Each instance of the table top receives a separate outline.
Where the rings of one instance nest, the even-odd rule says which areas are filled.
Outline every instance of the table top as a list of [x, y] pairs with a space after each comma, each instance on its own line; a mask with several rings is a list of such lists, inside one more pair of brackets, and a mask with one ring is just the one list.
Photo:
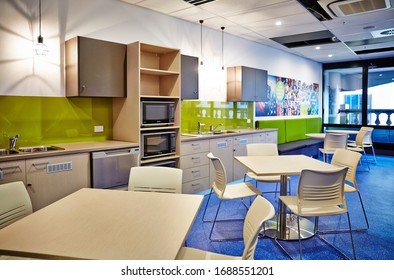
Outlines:
[[266, 175], [296, 175], [300, 174], [303, 169], [322, 170], [328, 171], [342, 169], [335, 166], [313, 158], [303, 155], [281, 155], [279, 156], [238, 156], [234, 158], [247, 168], [253, 172], [257, 175], [261, 176]]
[[324, 133], [308, 133], [306, 134], [305, 135], [305, 136], [313, 138], [324, 139], [326, 134]]
[[342, 134], [340, 133], [345, 134], [356, 134], [360, 131], [358, 130], [326, 130], [327, 133], [333, 133]]
[[164, 260], [174, 259], [182, 246], [195, 218], [203, 200], [203, 195], [152, 193], [94, 189], [84, 188], [0, 230], [0, 254], [53, 259], [130, 259], [151, 260], [160, 259]]

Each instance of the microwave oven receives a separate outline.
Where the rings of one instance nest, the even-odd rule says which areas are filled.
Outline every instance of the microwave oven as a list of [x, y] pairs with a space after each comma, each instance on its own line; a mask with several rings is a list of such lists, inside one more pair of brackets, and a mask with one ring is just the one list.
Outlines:
[[171, 101], [141, 101], [141, 127], [150, 126], [157, 126], [174, 125], [174, 118], [175, 102]]
[[172, 155], [176, 153], [176, 132], [172, 131], [168, 131], [164, 132], [144, 133], [141, 134], [141, 158], [144, 159], [154, 157]]

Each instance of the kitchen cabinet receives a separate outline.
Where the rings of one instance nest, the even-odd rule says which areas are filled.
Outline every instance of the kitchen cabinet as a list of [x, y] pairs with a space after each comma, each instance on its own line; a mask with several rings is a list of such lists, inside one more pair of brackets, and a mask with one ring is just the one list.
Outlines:
[[[214, 138], [210, 139], [210, 152], [212, 152], [214, 156], [220, 158], [226, 170], [227, 178], [227, 182], [231, 182], [233, 178], [233, 137], [223, 137], [215, 139]], [[211, 185], [214, 179], [215, 170], [211, 162], [210, 164], [210, 174], [212, 174], [210, 180]]]
[[209, 160], [207, 156], [209, 152], [209, 140], [198, 140], [200, 141], [182, 142], [181, 145], [181, 150], [180, 167], [183, 171], [183, 180], [182, 193], [186, 193], [191, 194], [199, 192], [204, 190], [210, 188], [210, 184], [209, 179], [210, 173]]
[[[177, 166], [179, 166], [180, 149], [180, 109], [181, 105], [180, 96], [180, 50], [166, 47], [152, 45], [138, 42], [127, 45], [127, 97], [113, 99], [113, 140], [119, 140], [133, 142], [141, 144], [141, 133], [149, 133], [176, 132], [176, 152], [174, 155], [153, 157], [148, 159], [141, 159], [140, 165], [149, 165], [169, 160], [176, 161]], [[145, 127], [141, 126], [141, 108], [140, 104], [144, 101], [169, 101], [174, 102], [174, 125], [161, 125], [149, 127]], [[141, 155], [145, 152], [141, 150]]]
[[267, 71], [265, 70], [253, 68], [242, 66], [236, 66], [232, 67], [227, 67], [227, 101], [252, 101], [254, 102], [267, 101]]
[[273, 143], [277, 144], [278, 142], [278, 140], [277, 131], [268, 131], [266, 132], [261, 132], [253, 134], [253, 143]]
[[198, 63], [198, 57], [196, 57], [185, 55], [181, 55], [181, 99], [198, 99], [199, 97], [198, 92], [199, 88], [198, 71], [199, 68]]
[[66, 41], [65, 45], [66, 59], [66, 97], [73, 97], [80, 96], [83, 97], [125, 97], [126, 93], [126, 45], [117, 43], [87, 38], [78, 36]]
[[27, 182], [25, 181], [26, 177], [25, 160], [15, 160], [17, 161], [12, 161], [0, 162], [0, 184], [3, 184], [16, 181], [22, 181], [25, 183]]
[[[247, 151], [246, 147], [248, 143], [253, 143], [253, 136], [252, 134], [244, 135], [234, 136], [233, 139], [233, 157], [236, 156], [245, 156], [247, 155]], [[232, 181], [243, 179], [247, 169], [237, 161], [233, 159], [233, 176]]]
[[77, 154], [27, 159], [26, 162], [26, 186], [32, 202], [33, 210], [34, 212], [84, 187], [90, 187], [90, 157], [89, 153], [81, 153]]

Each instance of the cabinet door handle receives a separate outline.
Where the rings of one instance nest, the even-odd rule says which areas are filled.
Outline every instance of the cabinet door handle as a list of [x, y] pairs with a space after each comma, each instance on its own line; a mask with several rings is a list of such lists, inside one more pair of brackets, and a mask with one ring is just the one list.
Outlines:
[[45, 165], [45, 166], [49, 164], [51, 162], [44, 162], [40, 163], [33, 163], [32, 166], [36, 167], [37, 169], [37, 167]]

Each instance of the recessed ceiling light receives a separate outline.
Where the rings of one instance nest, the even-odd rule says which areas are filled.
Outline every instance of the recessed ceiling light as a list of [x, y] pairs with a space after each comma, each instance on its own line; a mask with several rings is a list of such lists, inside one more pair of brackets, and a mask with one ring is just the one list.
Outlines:
[[333, 55], [331, 54], [329, 54], [328, 57], [333, 57]]
[[321, 47], [320, 46], [316, 46], [315, 48], [316, 50], [320, 50]]
[[280, 21], [278, 21], [274, 24], [277, 26], [283, 25], [282, 24], [282, 22]]

